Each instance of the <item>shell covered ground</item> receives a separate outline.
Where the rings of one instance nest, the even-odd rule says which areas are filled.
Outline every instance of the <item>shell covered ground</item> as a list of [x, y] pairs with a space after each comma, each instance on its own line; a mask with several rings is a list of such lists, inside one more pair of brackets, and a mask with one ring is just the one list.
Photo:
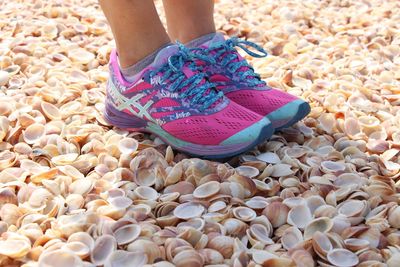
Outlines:
[[111, 127], [102, 117], [108, 57], [114, 44], [103, 15], [96, 1], [19, 0], [0, 2], [0, 266], [119, 266], [255, 266], [400, 266], [400, 231], [399, 183], [400, 169], [400, 1], [312, 0], [217, 1], [215, 17], [218, 29], [230, 35], [237, 35], [262, 45], [270, 54], [266, 59], [248, 58], [268, 84], [308, 100], [313, 108], [310, 115], [301, 122], [275, 135], [256, 148], [227, 162], [214, 162], [191, 158], [172, 150], [156, 138], [139, 133], [131, 133]]

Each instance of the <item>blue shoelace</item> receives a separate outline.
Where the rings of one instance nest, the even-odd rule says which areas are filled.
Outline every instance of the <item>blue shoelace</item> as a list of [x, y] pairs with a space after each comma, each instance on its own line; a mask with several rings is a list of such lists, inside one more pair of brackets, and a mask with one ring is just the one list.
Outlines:
[[[268, 54], [263, 48], [252, 42], [240, 39], [236, 37], [233, 37], [225, 41], [213, 43], [205, 52], [209, 53], [213, 51], [217, 53], [214, 56], [217, 60], [222, 58], [221, 63], [223, 68], [233, 75], [237, 75], [240, 80], [245, 82], [251, 86], [265, 85], [265, 82], [261, 80], [260, 76], [255, 72], [253, 67], [248, 64], [246, 60], [242, 60], [236, 61], [238, 57], [236, 53], [235, 47], [238, 47], [242, 49], [248, 54], [254, 57], [259, 58], [266, 57]], [[252, 51], [246, 47], [251, 47], [261, 54], [259, 54]], [[247, 70], [240, 70], [243, 66]]]
[[[196, 59], [212, 64], [216, 61], [212, 58], [198, 53], [194, 53], [193, 49], [188, 49], [182, 43], [177, 43], [179, 47], [179, 51], [168, 58], [168, 62], [150, 74], [150, 77], [157, 75], [158, 73], [162, 73], [161, 82], [164, 82], [168, 80], [173, 82], [168, 89], [173, 92], [178, 92], [180, 93], [179, 97], [189, 99], [190, 103], [202, 105], [199, 110], [203, 111], [208, 108], [220, 99], [224, 94], [220, 91], [216, 91], [214, 84], [206, 80], [206, 74], [199, 72], [198, 68], [195, 63]], [[186, 66], [195, 73], [191, 77], [187, 77], [182, 69]], [[204, 84], [200, 84], [203, 80]]]

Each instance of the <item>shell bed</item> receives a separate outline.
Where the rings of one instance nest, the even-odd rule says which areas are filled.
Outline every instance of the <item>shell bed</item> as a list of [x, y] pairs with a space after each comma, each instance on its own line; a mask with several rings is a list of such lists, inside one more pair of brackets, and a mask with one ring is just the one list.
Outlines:
[[311, 0], [307, 1], [287, 0], [217, 0], [215, 17], [218, 29], [229, 35], [243, 37], [264, 47], [271, 54], [265, 59], [249, 59], [261, 76], [270, 85], [306, 99], [312, 106], [311, 114], [293, 127], [277, 132], [271, 140], [227, 162], [215, 162], [191, 158], [172, 150], [156, 138], [144, 134], [122, 131], [107, 124], [103, 118], [105, 84], [108, 75], [107, 65], [113, 39], [96, 0], [22, 0], [0, 2], [0, 266], [48, 267], [97, 266], [115, 267], [146, 266], [168, 267], [227, 266], [287, 266], [400, 267], [400, 209], [399, 205], [400, 179], [400, 6], [397, 0]]

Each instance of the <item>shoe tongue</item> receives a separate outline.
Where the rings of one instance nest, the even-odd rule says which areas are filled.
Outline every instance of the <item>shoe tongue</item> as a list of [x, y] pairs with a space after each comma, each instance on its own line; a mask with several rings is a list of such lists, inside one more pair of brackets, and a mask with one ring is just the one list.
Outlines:
[[226, 41], [225, 40], [224, 35], [222, 33], [216, 32], [218, 33], [215, 33], [213, 37], [205, 42], [200, 46], [204, 47], [202, 46], [208, 47], [215, 43], [222, 42]]
[[153, 66], [156, 67], [160, 67], [166, 63], [168, 62], [168, 58], [173, 55], [177, 53], [179, 51], [179, 47], [176, 45], [171, 45], [164, 48], [160, 51], [159, 52], [153, 62]]

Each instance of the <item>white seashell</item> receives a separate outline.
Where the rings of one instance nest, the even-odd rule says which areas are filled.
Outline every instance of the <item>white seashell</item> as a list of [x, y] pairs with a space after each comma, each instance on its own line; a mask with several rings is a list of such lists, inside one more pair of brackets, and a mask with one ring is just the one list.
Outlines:
[[219, 192], [220, 188], [220, 183], [216, 181], [211, 181], [206, 183], [205, 183], [196, 188], [193, 192], [193, 196], [197, 198], [207, 198]]
[[317, 232], [317, 231], [322, 233], [329, 232], [333, 226], [333, 223], [331, 219], [327, 217], [321, 217], [311, 221], [305, 228], [304, 233], [304, 239], [307, 240], [311, 239], [314, 233]]
[[282, 236], [281, 239], [282, 246], [287, 250], [289, 250], [295, 247], [302, 242], [304, 241], [303, 236], [300, 230], [296, 227], [291, 227], [286, 230], [285, 231]]
[[247, 177], [252, 178], [256, 177], [259, 173], [259, 170], [257, 168], [250, 166], [240, 166], [235, 169], [239, 175], [242, 175]]
[[10, 74], [8, 72], [1, 70], [0, 71], [0, 86], [3, 86], [7, 84], [10, 78]]
[[91, 262], [96, 265], [103, 265], [110, 256], [116, 250], [117, 246], [117, 245], [116, 241], [114, 237], [109, 235], [102, 235], [96, 239], [93, 250], [91, 252]]
[[126, 225], [119, 228], [115, 231], [114, 236], [118, 245], [122, 245], [127, 244], [132, 242], [137, 238], [138, 238], [141, 232], [141, 228], [140, 225], [132, 224], [128, 225]]
[[33, 144], [40, 140], [45, 134], [45, 129], [44, 125], [38, 123], [34, 123], [34, 124], [29, 125], [23, 133], [23, 137], [26, 143], [31, 144]]
[[257, 215], [255, 211], [249, 208], [245, 207], [236, 207], [238, 208], [234, 208], [232, 212], [235, 217], [236, 218], [243, 221], [247, 222], [251, 221], [255, 219]]
[[330, 251], [329, 251], [327, 255], [327, 257], [328, 261], [336, 266], [343, 267], [349, 267], [357, 265], [359, 262], [357, 255], [350, 251], [346, 249], [334, 249]]
[[0, 240], [0, 254], [7, 256], [11, 258], [20, 258], [24, 256], [28, 253], [31, 248], [30, 244], [26, 240], [20, 239], [12, 239], [10, 238], [6, 240]]
[[130, 252], [122, 250], [116, 250], [109, 257], [104, 265], [104, 267], [139, 267], [144, 266], [147, 262], [147, 258], [146, 254], [143, 253], [139, 251], [140, 252]]
[[369, 241], [363, 239], [355, 238], [350, 238], [343, 241], [345, 246], [350, 250], [353, 251], [358, 251], [368, 247], [369, 245]]
[[322, 170], [329, 173], [329, 172], [333, 172], [344, 171], [346, 167], [344, 163], [331, 161], [323, 161], [322, 163], [321, 161], [321, 166]]
[[273, 170], [271, 176], [274, 177], [279, 177], [286, 176], [294, 174], [294, 172], [295, 171], [291, 170], [291, 166], [287, 164], [278, 164], [273, 166]]
[[297, 227], [300, 229], [304, 229], [312, 220], [312, 215], [309, 209], [306, 205], [299, 205], [294, 207], [290, 210], [288, 214], [287, 221], [289, 224]]
[[78, 256], [82, 259], [86, 258], [89, 254], [90, 252], [90, 248], [83, 243], [79, 242], [67, 242], [63, 247], [63, 249], [71, 251], [73, 253]]
[[174, 209], [173, 213], [177, 218], [184, 219], [189, 219], [199, 217], [202, 215], [205, 210], [205, 208], [201, 205], [196, 203], [188, 202], [189, 203], [185, 203], [181, 204]]
[[89, 52], [84, 49], [78, 48], [80, 49], [77, 49], [69, 51], [68, 56], [72, 61], [82, 64], [87, 64], [93, 60], [94, 60], [95, 57], [94, 54]]
[[58, 108], [52, 104], [47, 102], [42, 101], [41, 106], [43, 112], [45, 116], [51, 120], [60, 120], [62, 116]]
[[154, 189], [150, 187], [146, 186], [138, 186], [134, 191], [135, 194], [137, 198], [145, 200], [155, 200], [159, 197], [159, 193]]
[[280, 159], [279, 156], [274, 153], [270, 152], [267, 152], [260, 154], [256, 156], [257, 159], [263, 161], [267, 163], [275, 164], [280, 163]]
[[83, 267], [83, 263], [79, 257], [72, 252], [68, 250], [64, 250], [58, 249], [57, 250], [47, 251], [41, 254], [39, 258], [38, 265], [40, 267], [52, 266], [65, 267], [69, 267], [74, 266], [79, 267]]
[[118, 144], [119, 151], [123, 154], [130, 154], [136, 152], [138, 148], [139, 144], [137, 140], [133, 138], [124, 138], [120, 140]]

